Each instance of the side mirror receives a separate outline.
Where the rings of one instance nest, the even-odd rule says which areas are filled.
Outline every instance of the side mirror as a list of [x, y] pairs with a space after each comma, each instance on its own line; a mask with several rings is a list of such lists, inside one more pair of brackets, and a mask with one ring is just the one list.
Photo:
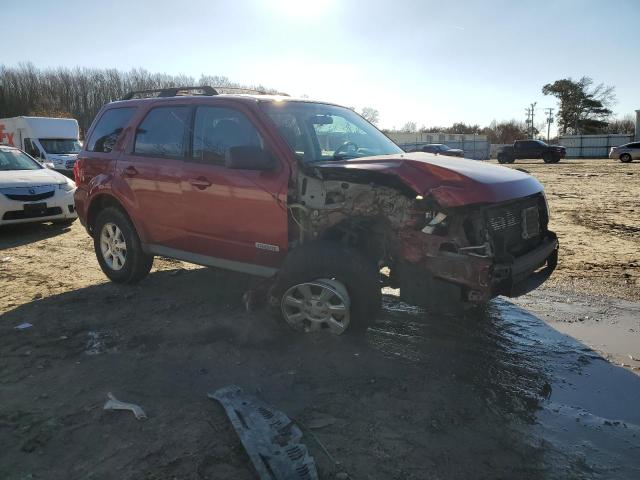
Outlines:
[[276, 162], [270, 153], [258, 146], [246, 145], [244, 146], [235, 146], [229, 148], [225, 156], [225, 166], [230, 169], [241, 169], [248, 170], [269, 171], [274, 170], [276, 166]]

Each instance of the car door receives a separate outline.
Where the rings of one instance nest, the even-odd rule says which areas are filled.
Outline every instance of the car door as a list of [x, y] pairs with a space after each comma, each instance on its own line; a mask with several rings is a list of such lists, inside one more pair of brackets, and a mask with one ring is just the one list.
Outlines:
[[124, 188], [120, 188], [121, 193], [127, 202], [126, 209], [134, 218], [135, 223], [141, 226], [144, 231], [144, 239], [146, 243], [174, 248], [186, 248], [186, 239], [182, 229], [181, 184], [183, 162], [187, 151], [187, 142], [191, 111], [188, 105], [175, 104], [155, 106], [148, 110], [137, 126], [127, 153], [119, 159], [116, 168], [116, 176]]
[[637, 143], [631, 143], [629, 146], [632, 159], [640, 159], [640, 142], [635, 142]]
[[526, 152], [526, 142], [522, 141], [515, 141], [514, 144], [513, 153], [514, 151], [514, 158], [519, 159], [525, 158]]
[[201, 262], [256, 273], [256, 266], [278, 266], [288, 248], [288, 217], [286, 203], [286, 196], [288, 184], [288, 167], [276, 161], [274, 170], [268, 171], [233, 169], [225, 167], [225, 159], [230, 147], [253, 146], [270, 150], [264, 136], [249, 118], [249, 112], [242, 112], [229, 105], [215, 106], [202, 105], [197, 107], [194, 115], [190, 161], [185, 163], [182, 181], [182, 189], [184, 208], [184, 228], [189, 240], [189, 248], [192, 253], [208, 257], [207, 261]]

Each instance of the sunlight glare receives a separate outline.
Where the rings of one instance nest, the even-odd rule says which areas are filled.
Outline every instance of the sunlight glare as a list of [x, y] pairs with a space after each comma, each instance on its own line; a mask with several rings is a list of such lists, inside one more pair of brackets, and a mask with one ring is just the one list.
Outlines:
[[326, 13], [334, 3], [334, 0], [267, 0], [267, 4], [269, 8], [274, 10], [274, 13], [282, 14], [295, 17], [306, 17], [322, 15]]

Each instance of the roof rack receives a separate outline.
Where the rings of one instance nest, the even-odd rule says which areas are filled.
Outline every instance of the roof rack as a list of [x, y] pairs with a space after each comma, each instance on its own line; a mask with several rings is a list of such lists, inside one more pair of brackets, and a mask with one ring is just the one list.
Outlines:
[[288, 94], [280, 92], [267, 92], [266, 90], [262, 90], [247, 88], [240, 87], [222, 86], [214, 86], [215, 90], [220, 94], [230, 93], [247, 94], [272, 95], [270, 94], [276, 95], [289, 96]]
[[[128, 100], [136, 98], [167, 97], [190, 95], [198, 95], [209, 96], [218, 95], [218, 92], [210, 86], [188, 86], [184, 87], [176, 87], [153, 89], [128, 92], [121, 100]], [[191, 93], [185, 93], [187, 92], [193, 92]]]

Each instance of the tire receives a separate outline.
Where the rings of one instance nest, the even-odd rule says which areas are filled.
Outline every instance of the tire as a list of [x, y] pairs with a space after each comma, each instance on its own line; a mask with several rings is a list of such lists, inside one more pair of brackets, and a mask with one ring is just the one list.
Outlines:
[[336, 334], [363, 332], [372, 324], [381, 307], [381, 287], [378, 269], [375, 264], [353, 249], [334, 242], [318, 241], [297, 248], [289, 253], [270, 292], [270, 303], [274, 308], [277, 306], [279, 313], [288, 324], [298, 330], [307, 331], [306, 328], [296, 328], [287, 320], [286, 301], [285, 295], [301, 284], [318, 284], [329, 287], [333, 291], [339, 291], [342, 285], [348, 295], [348, 326], [342, 331], [331, 331]]
[[632, 158], [630, 154], [626, 153], [620, 156], [620, 161], [623, 163], [630, 163], [632, 160]]
[[561, 157], [560, 156], [556, 156], [556, 158], [555, 156], [552, 163], [554, 163], [555, 164], [560, 162], [561, 161]]
[[505, 154], [498, 154], [497, 159], [500, 164], [512, 163], [515, 161]]
[[551, 153], [544, 153], [542, 158], [543, 158], [544, 163], [550, 164], [551, 163], [557, 163], [555, 162], [554, 161], [554, 155]]
[[[137, 282], [146, 277], [151, 269], [154, 257], [143, 252], [138, 234], [128, 216], [121, 209], [114, 207], [108, 207], [98, 213], [93, 229], [94, 235], [94, 250], [101, 268], [107, 277], [114, 282], [128, 284]], [[103, 240], [108, 239], [111, 231], [111, 238], [115, 238], [113, 247], [119, 249], [118, 261], [115, 260], [116, 255], [106, 258], [102, 248]], [[115, 244], [124, 245], [124, 250]], [[121, 234], [113, 234], [114, 230]], [[120, 268], [116, 268], [121, 264]]]

